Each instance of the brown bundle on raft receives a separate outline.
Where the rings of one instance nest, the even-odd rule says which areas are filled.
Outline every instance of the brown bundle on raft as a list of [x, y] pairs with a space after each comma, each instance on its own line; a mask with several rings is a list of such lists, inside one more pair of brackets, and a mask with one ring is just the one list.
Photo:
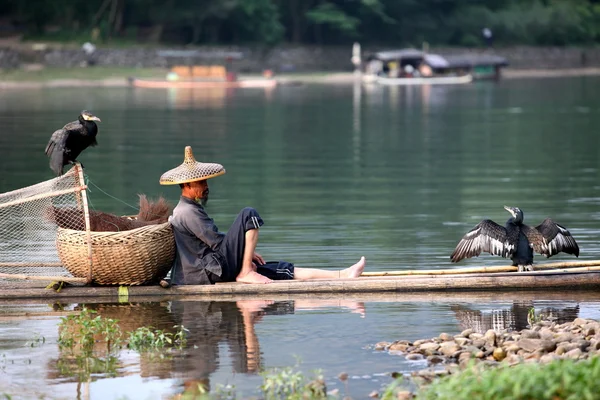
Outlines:
[[[144, 194], [140, 194], [139, 213], [133, 217], [125, 217], [94, 210], [89, 210], [90, 228], [91, 231], [102, 232], [117, 232], [129, 230], [145, 226], [167, 222], [171, 211], [171, 206], [163, 197], [159, 197], [156, 201], [149, 201]], [[52, 207], [49, 211], [49, 219], [62, 228], [77, 230], [85, 230], [85, 223], [83, 210], [70, 207]]]

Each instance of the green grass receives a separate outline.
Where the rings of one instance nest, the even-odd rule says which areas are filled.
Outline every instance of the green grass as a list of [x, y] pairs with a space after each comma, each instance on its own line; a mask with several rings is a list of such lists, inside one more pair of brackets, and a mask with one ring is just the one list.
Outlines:
[[600, 357], [594, 357], [587, 360], [576, 361], [570, 360], [557, 360], [545, 365], [539, 364], [522, 364], [511, 367], [506, 366], [490, 369], [484, 369], [480, 366], [472, 365], [458, 374], [445, 377], [421, 389], [416, 398], [420, 400], [456, 400], [467, 399], [490, 400], [510, 399], [519, 400], [591, 400], [600, 398]]
[[73, 68], [45, 68], [39, 71], [27, 71], [22, 69], [6, 70], [0, 70], [0, 81], [25, 82], [43, 82], [55, 80], [64, 80], [68, 79], [93, 81], [117, 78], [137, 77], [148, 78], [165, 78], [167, 71], [161, 68], [145, 68], [123, 67], [101, 66], [95, 66], [86, 68], [77, 67]]

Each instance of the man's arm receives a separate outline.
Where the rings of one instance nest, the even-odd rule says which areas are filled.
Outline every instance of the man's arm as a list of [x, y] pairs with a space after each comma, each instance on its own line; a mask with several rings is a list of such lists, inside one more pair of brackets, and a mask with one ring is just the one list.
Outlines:
[[216, 250], [217, 246], [223, 241], [224, 234], [219, 232], [212, 218], [205, 214], [200, 212], [195, 212], [194, 215], [190, 215], [185, 221], [185, 225], [188, 230], [214, 250]]

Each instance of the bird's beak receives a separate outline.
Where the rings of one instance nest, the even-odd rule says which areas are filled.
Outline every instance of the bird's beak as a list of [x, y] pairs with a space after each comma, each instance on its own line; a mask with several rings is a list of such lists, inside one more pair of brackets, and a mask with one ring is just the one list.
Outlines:
[[506, 206], [504, 206], [504, 209], [508, 211], [513, 217], [516, 217], [516, 215], [512, 207]]
[[96, 121], [101, 122], [101, 119], [93, 115], [83, 115], [83, 118], [88, 121]]

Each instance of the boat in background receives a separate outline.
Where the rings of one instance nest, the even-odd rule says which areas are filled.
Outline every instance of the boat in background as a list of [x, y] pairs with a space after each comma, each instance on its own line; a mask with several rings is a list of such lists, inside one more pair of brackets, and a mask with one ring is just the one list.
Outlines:
[[130, 85], [134, 87], [145, 88], [272, 88], [277, 86], [277, 80], [270, 78], [245, 78], [233, 80], [218, 80], [196, 79], [174, 80], [147, 79], [135, 78], [131, 77], [129, 80]]
[[134, 87], [148, 88], [273, 88], [279, 83], [274, 78], [271, 70], [264, 70], [262, 76], [241, 78], [232, 70], [233, 60], [239, 60], [243, 58], [243, 54], [239, 52], [206, 53], [192, 50], [171, 50], [158, 52], [161, 56], [171, 60], [172, 66], [164, 79], [137, 78], [133, 77], [128, 78], [129, 84]]
[[362, 66], [362, 80], [366, 83], [376, 83], [384, 85], [460, 84], [465, 84], [477, 79], [498, 79], [500, 75], [500, 68], [509, 65], [506, 59], [492, 54], [440, 55], [409, 48], [405, 49], [379, 52], [368, 55], [365, 62]]

